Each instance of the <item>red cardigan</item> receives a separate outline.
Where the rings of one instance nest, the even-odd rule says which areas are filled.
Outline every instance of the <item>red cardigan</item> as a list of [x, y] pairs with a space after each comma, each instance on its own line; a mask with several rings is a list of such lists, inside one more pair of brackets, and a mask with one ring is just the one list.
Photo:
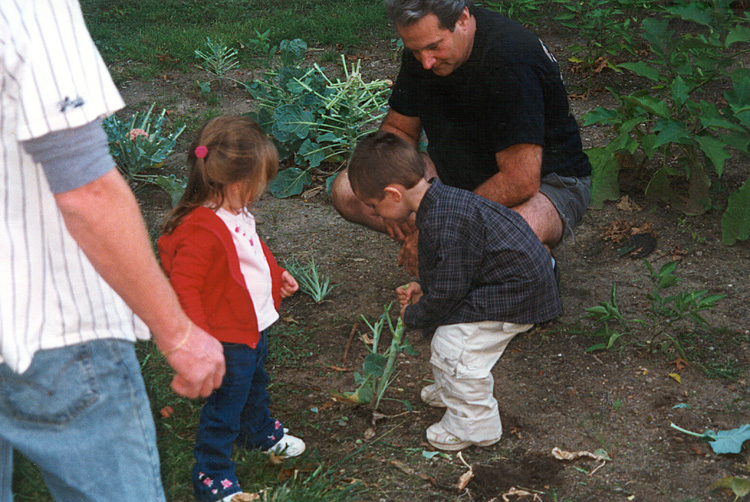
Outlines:
[[[238, 257], [231, 233], [224, 223], [211, 209], [200, 207], [189, 213], [172, 233], [161, 237], [158, 241], [158, 250], [162, 265], [175, 291], [184, 310], [194, 323], [222, 342], [243, 343], [255, 348], [259, 339], [258, 322], [251, 297], [242, 274]], [[280, 295], [282, 270], [265, 244], [261, 241], [263, 251], [270, 269], [272, 281], [272, 294], [275, 308], [279, 310], [281, 299]]]

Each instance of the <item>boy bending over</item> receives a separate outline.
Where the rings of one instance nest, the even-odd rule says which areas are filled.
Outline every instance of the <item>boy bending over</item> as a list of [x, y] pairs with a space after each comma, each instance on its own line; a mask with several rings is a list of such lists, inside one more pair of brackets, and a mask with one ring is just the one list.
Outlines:
[[426, 429], [427, 440], [434, 448], [455, 451], [471, 445], [490, 446], [500, 439], [502, 431], [497, 402], [493, 396], [494, 382], [491, 371], [511, 339], [517, 334], [527, 331], [536, 323], [546, 322], [560, 315], [562, 309], [549, 254], [522, 217], [510, 209], [468, 191], [443, 185], [438, 179], [425, 180], [423, 158], [413, 147], [392, 133], [378, 131], [364, 138], [354, 151], [348, 170], [350, 183], [356, 196], [383, 218], [404, 222], [413, 217], [419, 234], [418, 245], [419, 280], [397, 290], [404, 322], [409, 328], [422, 328], [427, 336], [434, 334], [431, 345], [431, 362], [435, 383], [422, 388], [421, 397], [428, 405], [447, 408], [442, 420]]

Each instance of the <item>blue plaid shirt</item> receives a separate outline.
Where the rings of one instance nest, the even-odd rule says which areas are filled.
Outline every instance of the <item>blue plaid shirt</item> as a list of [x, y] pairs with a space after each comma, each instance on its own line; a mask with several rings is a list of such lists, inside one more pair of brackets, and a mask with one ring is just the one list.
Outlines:
[[525, 221], [519, 214], [499, 204], [468, 191], [448, 186], [435, 179], [424, 196], [416, 215], [416, 225], [420, 233], [418, 243], [419, 276], [423, 294], [419, 302], [406, 308], [404, 318], [406, 325], [412, 328], [423, 328], [428, 335], [440, 325], [476, 322], [491, 320], [524, 324], [530, 324], [548, 321], [560, 315], [562, 308], [552, 266], [550, 255]]

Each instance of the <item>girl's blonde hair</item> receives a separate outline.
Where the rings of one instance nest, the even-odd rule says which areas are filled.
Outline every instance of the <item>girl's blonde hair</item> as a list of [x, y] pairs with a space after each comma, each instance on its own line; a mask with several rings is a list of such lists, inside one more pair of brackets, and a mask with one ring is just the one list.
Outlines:
[[246, 181], [250, 200], [254, 200], [261, 195], [267, 183], [276, 176], [278, 169], [278, 155], [274, 144], [254, 121], [245, 116], [221, 116], [211, 120], [200, 129], [190, 147], [187, 157], [190, 172], [186, 188], [180, 200], [166, 218], [162, 230], [165, 235], [171, 233], [188, 213], [210, 201], [218, 205], [223, 202], [225, 187], [236, 182]]

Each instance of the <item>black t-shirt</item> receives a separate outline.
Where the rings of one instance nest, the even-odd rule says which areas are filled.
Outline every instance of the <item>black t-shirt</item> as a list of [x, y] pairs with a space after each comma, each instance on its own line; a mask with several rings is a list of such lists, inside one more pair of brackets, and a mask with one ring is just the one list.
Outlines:
[[472, 191], [497, 172], [495, 153], [520, 142], [543, 145], [542, 175], [555, 172], [562, 176], [589, 176], [592, 169], [583, 151], [577, 123], [569, 111], [567, 95], [558, 64], [543, 44], [533, 33], [502, 15], [478, 7], [473, 10], [477, 25], [473, 48], [469, 59], [448, 76], [439, 76], [424, 68], [410, 52], [404, 53], [400, 72], [388, 104], [402, 116], [419, 117], [428, 139], [428, 151], [443, 183]]

